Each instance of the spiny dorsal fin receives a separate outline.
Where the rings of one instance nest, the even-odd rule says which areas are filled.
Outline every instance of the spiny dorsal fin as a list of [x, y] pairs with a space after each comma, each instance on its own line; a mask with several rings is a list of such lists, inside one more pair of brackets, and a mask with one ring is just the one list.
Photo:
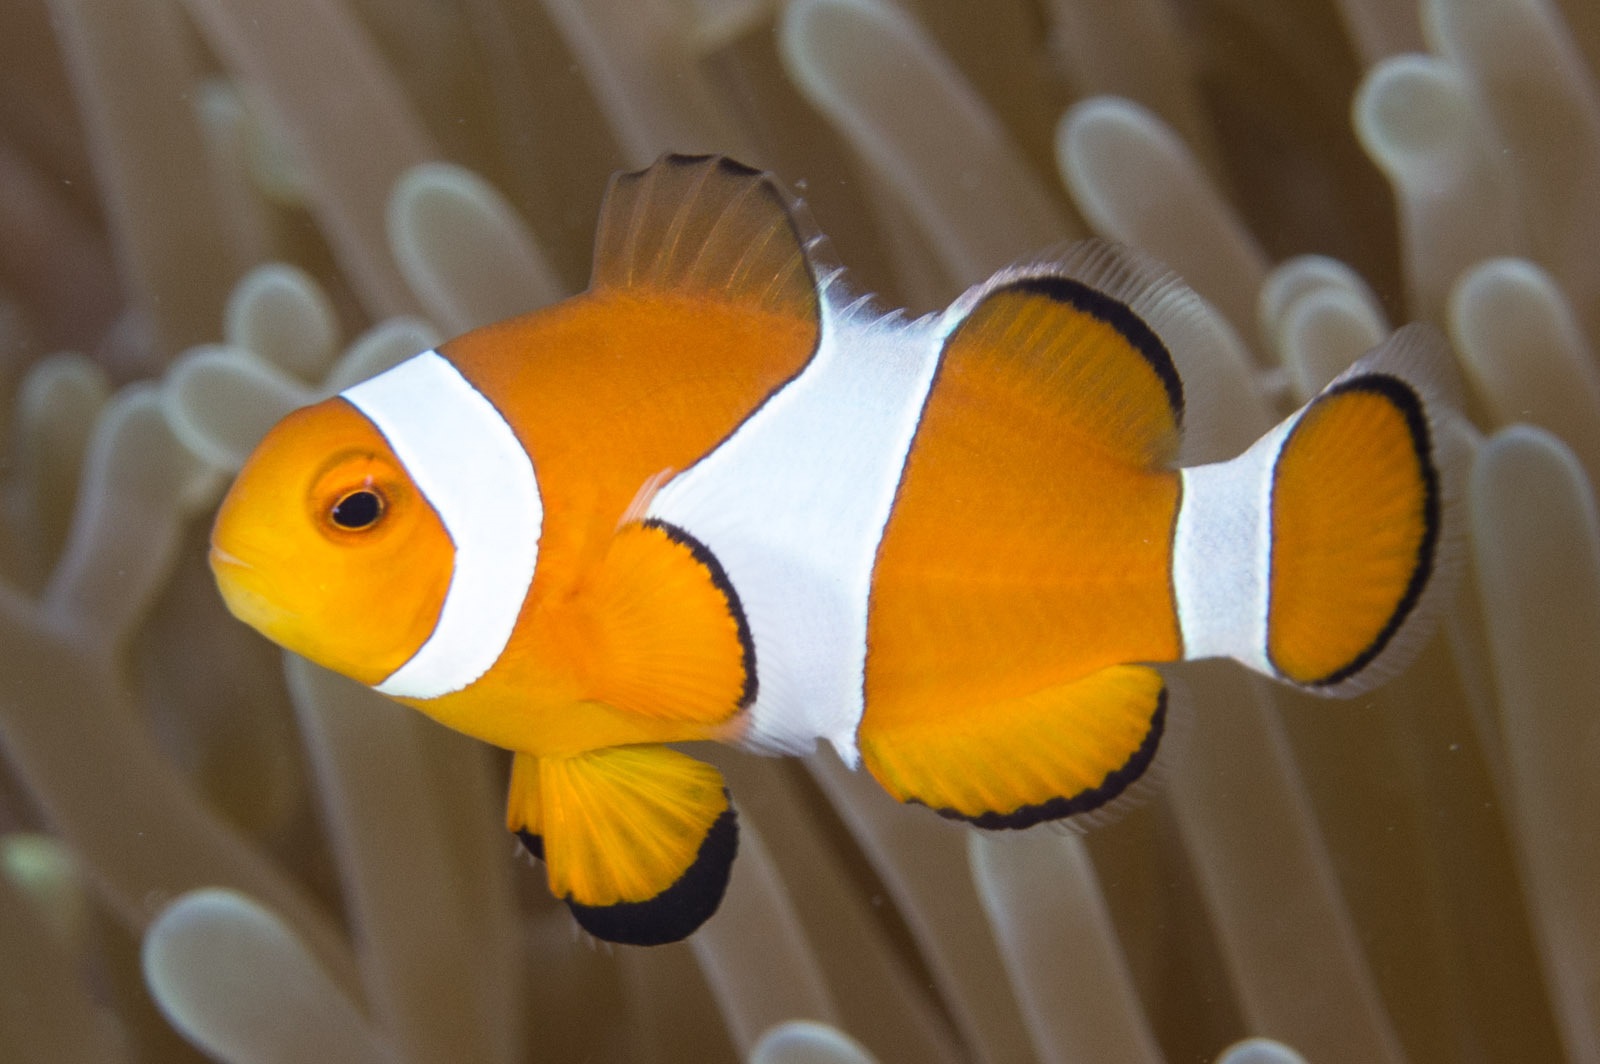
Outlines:
[[819, 316], [818, 275], [813, 257], [822, 242], [802, 204], [784, 191], [773, 176], [720, 156], [666, 155], [645, 170], [617, 175], [608, 189], [597, 233], [591, 289], [641, 289], [684, 293], [754, 306], [812, 320]]
[[1159, 324], [1189, 310], [1190, 291], [1176, 278], [1131, 252], [1098, 241], [1073, 246], [1057, 259], [1010, 267], [967, 293], [946, 313], [955, 321], [946, 343], [945, 359], [981, 359], [995, 378], [1052, 406], [1057, 423], [1076, 429], [1107, 450], [1141, 467], [1169, 463], [1175, 456], [1182, 426], [1183, 390], [1177, 369], [1159, 334]]

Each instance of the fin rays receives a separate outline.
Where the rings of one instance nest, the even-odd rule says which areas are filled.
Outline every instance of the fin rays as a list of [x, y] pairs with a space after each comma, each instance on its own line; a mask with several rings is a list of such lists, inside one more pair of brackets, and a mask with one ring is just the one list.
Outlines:
[[802, 205], [782, 190], [773, 177], [722, 157], [667, 155], [642, 172], [618, 175], [609, 189], [597, 237], [591, 286], [595, 289], [643, 289], [683, 292], [815, 320], [821, 315], [816, 258], [820, 253], [820, 239]]
[[873, 775], [897, 799], [929, 806], [946, 816], [987, 828], [1021, 829], [1043, 822], [1106, 811], [1130, 790], [1154, 763], [1167, 724], [1167, 691], [1159, 674], [1149, 667], [1126, 665], [1106, 668], [1075, 681], [986, 705], [950, 706], [943, 712], [883, 729], [864, 722], [861, 737], [862, 756]]
[[[1017, 382], [1021, 394], [1035, 394], [1054, 431], [1075, 430], [1088, 442], [1142, 469], [1166, 463], [1175, 456], [1181, 429], [1184, 403], [1181, 379], [1163, 342], [1133, 306], [1151, 300], [1172, 302], [1177, 283], [1140, 261], [1102, 245], [1092, 245], [1069, 253], [1059, 262], [1044, 262], [1009, 268], [964, 295], [946, 314], [954, 323], [946, 342], [946, 354], [980, 360], [988, 373]], [[1096, 276], [1115, 270], [1119, 282], [1114, 295], [1078, 275]]]
[[587, 694], [593, 699], [632, 713], [663, 720], [697, 721], [710, 725], [726, 722], [753, 702], [758, 688], [754, 642], [739, 597], [715, 555], [682, 530], [656, 519], [628, 524], [618, 530], [589, 588], [593, 614], [592, 646], [595, 666]]
[[737, 846], [737, 820], [720, 773], [711, 766], [662, 746], [615, 747], [570, 757], [537, 759], [523, 753], [515, 756], [506, 823], [532, 855], [545, 862], [551, 891], [566, 902], [581, 926], [599, 938], [627, 944], [650, 945], [683, 939], [715, 912], [725, 891]]
[[1444, 485], [1424, 399], [1417, 386], [1388, 371], [1380, 360], [1359, 363], [1310, 402], [1288, 435], [1273, 470], [1273, 529], [1267, 655], [1282, 677], [1316, 691], [1343, 691], [1371, 685], [1363, 675], [1384, 654], [1413, 616], [1437, 570], [1444, 529]]

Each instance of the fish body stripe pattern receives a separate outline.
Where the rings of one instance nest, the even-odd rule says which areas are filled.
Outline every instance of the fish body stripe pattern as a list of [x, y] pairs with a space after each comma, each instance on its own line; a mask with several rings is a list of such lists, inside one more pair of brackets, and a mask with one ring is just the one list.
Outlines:
[[[807, 754], [824, 740], [894, 797], [988, 829], [1022, 829], [1047, 820], [1099, 821], [1138, 798], [1184, 715], [1160, 664], [1224, 656], [1306, 691], [1349, 697], [1403, 666], [1444, 601], [1461, 553], [1458, 501], [1465, 462], [1446, 341], [1428, 327], [1404, 327], [1234, 460], [1180, 470], [1185, 338], [1209, 327], [1203, 301], [1163, 268], [1137, 253], [1092, 241], [1001, 270], [938, 313], [913, 320], [854, 298], [802, 206], [771, 177], [722, 158], [673, 156], [612, 182], [588, 293], [464, 335], [282, 421], [247, 463], [217, 517], [210, 562], [231, 611], [283, 645], [513, 754], [505, 824], [545, 866], [551, 891], [594, 936], [644, 945], [684, 938], [717, 910], [737, 848], [737, 812], [720, 770], [676, 746], [711, 739], [770, 754]], [[347, 512], [345, 502], [366, 491], [389, 503]]]
[[388, 696], [433, 699], [469, 686], [497, 662], [510, 639], [534, 576], [543, 514], [534, 465], [503, 416], [447, 359], [430, 350], [341, 394], [382, 433], [445, 528], [454, 546], [453, 572], [435, 630], [413, 656], [375, 688]]
[[862, 317], [825, 299], [819, 348], [807, 368], [765, 400], [724, 442], [663, 488], [651, 503], [647, 516], [685, 530], [717, 558], [744, 607], [759, 672], [759, 692], [751, 708], [744, 745], [768, 753], [810, 753], [819, 738], [827, 739], [849, 765], [857, 763], [856, 730], [862, 716], [868, 604], [876, 554], [941, 351], [937, 325]]

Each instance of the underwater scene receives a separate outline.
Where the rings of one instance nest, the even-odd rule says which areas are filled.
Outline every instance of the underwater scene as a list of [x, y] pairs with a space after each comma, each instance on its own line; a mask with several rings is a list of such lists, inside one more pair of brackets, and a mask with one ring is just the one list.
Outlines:
[[[1600, 7], [1589, 0], [28, 0], [7, 0], [0, 18], [0, 1060], [37, 1062], [807, 1064], [1600, 1063], [1600, 513]], [[1154, 724], [1084, 786], [1005, 814], [930, 799], [914, 759], [849, 728], [764, 723], [753, 676], [769, 645], [756, 603], [753, 637], [715, 552], [654, 514], [699, 513], [676, 482], [650, 480], [616, 517], [687, 549], [681, 564], [728, 594], [728, 698], [758, 709], [748, 746], [810, 755], [770, 758], [708, 741], [731, 731], [615, 726], [605, 746], [655, 750], [727, 784], [695, 834], [729, 848], [709, 903], [664, 931], [597, 914], [552, 833], [550, 772], [388, 699], [455, 689], [399, 684], [398, 660], [357, 682], [268, 642], [311, 647], [213, 569], [217, 509], [258, 445], [292, 411], [342, 395], [379, 423], [388, 400], [364, 382], [476, 329], [671, 265], [619, 217], [685, 172], [736, 204], [704, 230], [796, 235], [766, 304], [906, 310], [881, 328], [1011, 328], [978, 311], [1011, 298], [1089, 299], [1036, 264], [1072, 263], [1111, 285], [1156, 330], [1150, 453], [1183, 468], [1231, 460], [1309, 401], [1347, 386], [1367, 351], [1428, 344], [1453, 370], [1460, 416], [1431, 424], [1450, 463], [1410, 552], [1443, 559], [1425, 593], [1417, 581], [1358, 667], [1308, 667], [1296, 688], [1219, 659], [1160, 666]], [[367, 646], [423, 569], [398, 563], [369, 602], [365, 587], [339, 597], [339, 639]], [[1332, 683], [1367, 665], [1419, 598], [1433, 625], [1408, 667], [1368, 690]], [[728, 337], [709, 336], [683, 422], [713, 409], [747, 373]], [[629, 384], [605, 378], [534, 397], [576, 427]], [[352, 536], [386, 513], [386, 496], [343, 492], [330, 518]], [[453, 372], [423, 378], [407, 409], [452, 417]], [[1171, 314], [1169, 281], [1125, 287], [1159, 262], [1196, 292]], [[984, 500], [1034, 490], [1033, 470], [991, 476]], [[1004, 778], [1005, 728], [967, 782]], [[288, 560], [314, 591], [333, 587], [309, 553]], [[1203, 551], [1179, 577], [1224, 588]], [[759, 337], [750, 362], [780, 357], [783, 337]], [[1333, 592], [1359, 584], [1355, 569], [1321, 574]], [[1137, 251], [1064, 250], [1091, 237]], [[1315, 645], [1345, 617], [1299, 629]], [[907, 656], [932, 678], [940, 653]], [[1354, 463], [1388, 444], [1348, 445]]]

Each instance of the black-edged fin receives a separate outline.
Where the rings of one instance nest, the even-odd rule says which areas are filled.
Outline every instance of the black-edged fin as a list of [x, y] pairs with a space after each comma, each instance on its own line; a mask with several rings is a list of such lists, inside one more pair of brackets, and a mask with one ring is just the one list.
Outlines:
[[599, 939], [631, 945], [656, 945], [685, 939], [715, 913], [726, 889], [737, 848], [737, 820], [720, 772], [711, 766], [661, 745], [616, 747], [565, 757], [539, 759], [538, 770], [542, 831], [537, 837], [552, 893], [566, 901], [579, 924]]
[[622, 710], [660, 720], [694, 721], [712, 725], [727, 721], [754, 702], [757, 686], [754, 644], [738, 595], [714, 553], [686, 532], [658, 520], [629, 523], [618, 529], [587, 591], [592, 624], [588, 649], [593, 653], [587, 696]]
[[[1010, 268], [1026, 274], [1044, 270], [1072, 278], [1127, 306], [1139, 319], [1162, 339], [1170, 351], [1176, 351], [1185, 335], [1198, 328], [1206, 328], [1211, 312], [1197, 293], [1166, 265], [1141, 250], [1098, 239], [1088, 239], [1055, 249], [1042, 256]], [[1183, 368], [1181, 356], [1177, 356], [1180, 375]]]
[[1267, 656], [1278, 676], [1316, 693], [1347, 696], [1370, 688], [1406, 665], [1430, 631], [1438, 610], [1453, 590], [1463, 549], [1455, 507], [1469, 456], [1454, 407], [1458, 388], [1444, 338], [1429, 326], [1407, 326], [1334, 380], [1298, 414], [1274, 462]]
[[1023, 829], [1045, 821], [1071, 820], [1073, 826], [1094, 822], [1121, 807], [1153, 765], [1169, 724], [1169, 698], [1161, 674], [1147, 666], [1125, 665], [1106, 668], [1071, 683], [995, 703], [930, 714], [926, 720], [878, 733], [864, 726], [859, 737], [862, 756], [871, 773], [897, 800], [926, 805], [943, 815], [990, 829]]
[[1086, 440], [1135, 465], [1149, 467], [1171, 463], [1177, 452], [1183, 419], [1184, 391], [1173, 357], [1145, 314], [1158, 313], [1170, 318], [1188, 290], [1168, 274], [1112, 245], [1090, 243], [1071, 248], [1058, 260], [1010, 267], [968, 292], [946, 312], [952, 324], [940, 373], [945, 374], [956, 361], [973, 360], [1026, 403], [1047, 404], [1049, 422], [1078, 430]]
[[756, 306], [813, 321], [820, 315], [819, 260], [826, 259], [825, 244], [801, 202], [786, 192], [772, 175], [720, 156], [668, 155], [641, 171], [619, 174], [611, 181], [600, 216], [590, 287], [678, 292]]

